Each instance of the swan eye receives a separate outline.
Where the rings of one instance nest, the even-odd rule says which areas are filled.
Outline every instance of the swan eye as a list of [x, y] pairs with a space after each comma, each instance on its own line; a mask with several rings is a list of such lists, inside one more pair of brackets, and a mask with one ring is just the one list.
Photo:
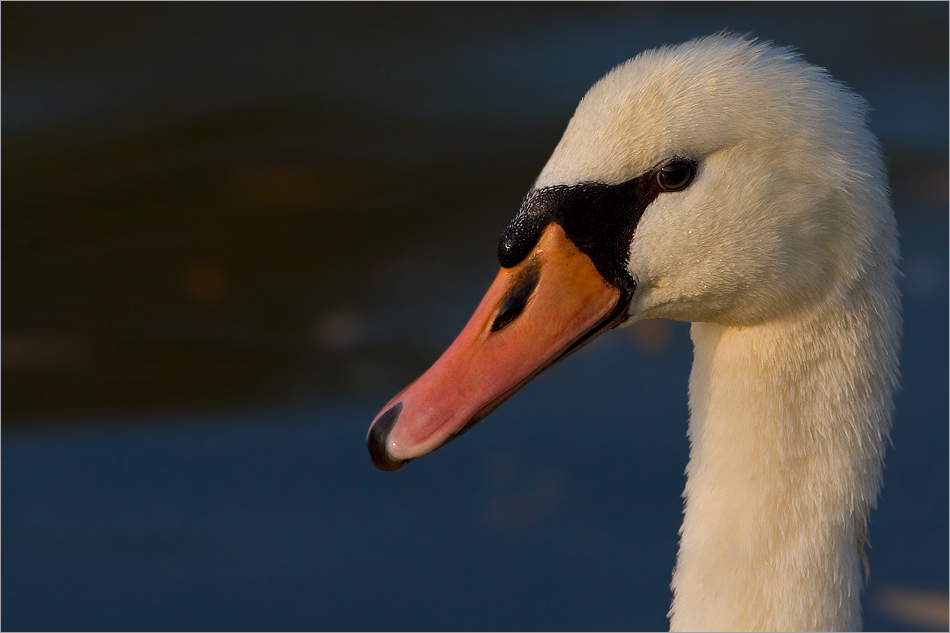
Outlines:
[[686, 188], [692, 181], [695, 172], [693, 164], [683, 161], [675, 161], [667, 164], [660, 168], [656, 176], [658, 185], [665, 191], [679, 191]]

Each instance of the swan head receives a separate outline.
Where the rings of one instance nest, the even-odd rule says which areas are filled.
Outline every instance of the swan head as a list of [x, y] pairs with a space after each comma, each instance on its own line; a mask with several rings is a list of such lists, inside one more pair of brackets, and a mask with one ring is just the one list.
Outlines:
[[446, 443], [475, 424], [535, 375], [610, 328], [647, 317], [743, 326], [813, 310], [848, 293], [888, 255], [894, 230], [877, 143], [865, 125], [866, 109], [862, 99], [790, 51], [726, 34], [642, 53], [611, 71], [583, 97], [562, 138], [501, 238], [498, 251], [502, 269], [464, 331], [434, 366], [386, 405], [368, 433], [369, 450], [377, 467], [391, 470]]

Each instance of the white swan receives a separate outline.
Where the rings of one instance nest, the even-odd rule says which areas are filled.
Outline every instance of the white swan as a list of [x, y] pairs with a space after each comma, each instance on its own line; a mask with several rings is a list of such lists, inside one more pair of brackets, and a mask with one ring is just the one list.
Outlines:
[[790, 51], [722, 34], [644, 53], [616, 68], [589, 90], [498, 248], [503, 268], [463, 332], [432, 368], [387, 404], [368, 432], [370, 452], [377, 467], [391, 469], [440, 446], [469, 428], [536, 374], [610, 327], [656, 316], [691, 322], [695, 357], [689, 384], [690, 454], [684, 518], [669, 617], [673, 630], [856, 630], [859, 626], [866, 520], [879, 491], [885, 442], [890, 429], [900, 333], [896, 228], [877, 142], [866, 126], [864, 101]]

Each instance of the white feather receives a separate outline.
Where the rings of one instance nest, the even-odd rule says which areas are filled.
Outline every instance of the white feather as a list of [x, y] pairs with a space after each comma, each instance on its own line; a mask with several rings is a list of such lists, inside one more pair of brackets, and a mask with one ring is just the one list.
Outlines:
[[856, 630], [860, 625], [860, 596], [866, 520], [880, 488], [885, 441], [890, 430], [900, 334], [897, 234], [878, 145], [867, 127], [864, 100], [790, 51], [726, 34], [644, 53], [609, 72], [583, 99], [535, 186], [626, 181], [675, 156], [698, 160], [696, 180], [685, 191], [660, 195], [639, 221], [630, 249], [629, 270], [638, 283], [629, 320], [662, 317], [691, 322], [695, 356], [689, 387], [691, 445], [685, 508], [670, 617], [673, 630]]

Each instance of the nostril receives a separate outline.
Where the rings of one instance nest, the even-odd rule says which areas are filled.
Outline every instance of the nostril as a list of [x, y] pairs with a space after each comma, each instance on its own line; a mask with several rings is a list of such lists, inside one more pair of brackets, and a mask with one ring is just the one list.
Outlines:
[[367, 439], [368, 448], [374, 466], [380, 470], [391, 471], [400, 469], [406, 462], [395, 458], [388, 451], [388, 438], [393, 427], [398, 419], [404, 404], [400, 401], [384, 412], [371, 426]]
[[492, 323], [491, 332], [499, 331], [508, 325], [518, 317], [524, 309], [529, 298], [537, 286], [540, 278], [540, 266], [535, 262], [527, 267], [512, 287], [501, 303], [498, 314]]
[[492, 324], [491, 331], [496, 332], [504, 328], [516, 318], [523, 310], [528, 297], [524, 295], [519, 301], [504, 305]]

